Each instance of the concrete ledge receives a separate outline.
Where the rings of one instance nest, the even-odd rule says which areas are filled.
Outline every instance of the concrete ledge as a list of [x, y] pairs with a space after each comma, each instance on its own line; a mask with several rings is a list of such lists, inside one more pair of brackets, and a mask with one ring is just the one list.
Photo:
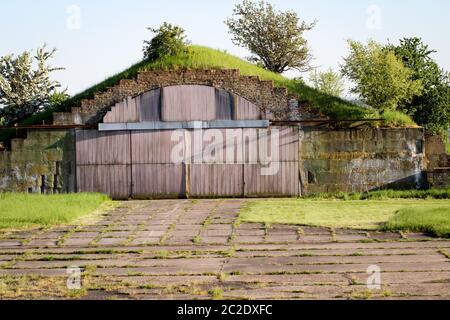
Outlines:
[[203, 121], [181, 122], [153, 122], [131, 123], [107, 123], [99, 124], [99, 131], [125, 131], [148, 130], [165, 130], [188, 129], [216, 129], [239, 128], [267, 128], [271, 125], [269, 120], [241, 120], [239, 121], [225, 120], [223, 121]]

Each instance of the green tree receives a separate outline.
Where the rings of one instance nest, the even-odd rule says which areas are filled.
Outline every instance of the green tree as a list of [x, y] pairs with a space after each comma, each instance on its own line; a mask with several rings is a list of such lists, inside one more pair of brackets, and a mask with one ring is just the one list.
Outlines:
[[319, 72], [316, 70], [313, 71], [310, 76], [310, 81], [315, 89], [316, 89], [327, 94], [339, 97], [343, 95], [345, 89], [343, 81], [341, 76], [338, 72], [334, 72], [331, 68], [323, 72]]
[[166, 22], [165, 22], [158, 28], [147, 28], [156, 35], [149, 41], [144, 41], [144, 46], [143, 50], [145, 59], [154, 60], [169, 56], [176, 56], [186, 51], [188, 43], [185, 36], [185, 30], [181, 27], [172, 25]]
[[51, 79], [50, 74], [55, 71], [64, 69], [62, 68], [53, 68], [47, 63], [54, 55], [56, 48], [47, 52], [45, 44], [43, 47], [38, 49], [34, 57], [31, 52], [26, 51], [17, 56], [11, 55], [0, 57], [0, 117], [5, 125], [11, 125], [19, 122], [45, 108], [51, 104], [52, 97], [56, 94], [61, 86], [59, 82]]
[[440, 68], [431, 56], [436, 51], [430, 50], [428, 46], [423, 43], [422, 39], [416, 37], [401, 39], [398, 46], [390, 44], [385, 49], [394, 51], [396, 55], [403, 63], [407, 67], [413, 71], [412, 78], [422, 82], [424, 89], [422, 94], [414, 97], [411, 101], [406, 101], [399, 106], [400, 109], [411, 116], [418, 124], [423, 126], [428, 130], [434, 133], [449, 129], [450, 121], [450, 78], [449, 73]]
[[254, 55], [249, 60], [259, 64], [271, 71], [278, 73], [282, 73], [288, 70], [295, 69], [301, 71], [309, 71], [312, 58], [307, 44], [307, 40], [303, 37], [304, 32], [311, 30], [315, 26], [315, 22], [309, 24], [303, 21], [301, 22], [296, 12], [292, 11], [281, 12], [274, 9], [272, 5], [264, 1], [258, 3], [248, 0], [244, 0], [242, 3], [235, 6], [233, 16], [227, 19], [224, 23], [228, 26], [230, 34], [233, 36], [233, 43], [249, 50]]
[[398, 59], [393, 51], [387, 50], [380, 44], [374, 41], [369, 41], [367, 45], [355, 41], [349, 40], [350, 53], [348, 57], [344, 58], [344, 63], [341, 68], [342, 74], [352, 81], [355, 84], [351, 91], [361, 96], [367, 104], [382, 111], [391, 110], [396, 110], [399, 106], [412, 101], [414, 97], [421, 94], [423, 90], [423, 86], [420, 80], [416, 80], [412, 79], [413, 71], [403, 65], [402, 61]]

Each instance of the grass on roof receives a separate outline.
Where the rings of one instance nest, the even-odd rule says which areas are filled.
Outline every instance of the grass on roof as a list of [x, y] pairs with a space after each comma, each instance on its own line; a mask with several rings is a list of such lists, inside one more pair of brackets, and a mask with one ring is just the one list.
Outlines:
[[[53, 112], [70, 111], [71, 107], [80, 105], [81, 100], [93, 98], [94, 93], [103, 91], [110, 87], [117, 85], [121, 79], [134, 79], [140, 71], [174, 70], [181, 69], [239, 69], [242, 75], [258, 76], [262, 80], [273, 80], [276, 87], [286, 87], [290, 93], [297, 94], [302, 101], [307, 101], [313, 106], [332, 119], [341, 120], [355, 120], [380, 118], [379, 112], [358, 106], [342, 99], [323, 93], [297, 81], [286, 78], [279, 74], [268, 71], [256, 65], [223, 51], [201, 46], [191, 45], [188, 54], [173, 57], [168, 57], [153, 62], [145, 60], [133, 65], [124, 71], [112, 76], [84, 91], [71, 97], [61, 107], [46, 110], [22, 122], [23, 125], [39, 124], [51, 120]], [[384, 126], [416, 126], [412, 118], [400, 113], [387, 115]], [[4, 135], [0, 131], [0, 142]]]

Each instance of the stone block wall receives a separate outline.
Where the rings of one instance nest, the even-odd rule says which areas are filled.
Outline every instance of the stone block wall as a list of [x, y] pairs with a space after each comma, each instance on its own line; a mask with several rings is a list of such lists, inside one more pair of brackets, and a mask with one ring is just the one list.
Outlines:
[[428, 183], [430, 187], [435, 188], [450, 188], [450, 155], [447, 154], [446, 147], [442, 137], [438, 135], [432, 136], [426, 136], [427, 154], [427, 171]]
[[300, 173], [303, 195], [326, 192], [330, 193], [339, 192], [364, 192], [372, 190], [388, 188], [419, 188], [425, 186], [426, 181], [424, 172], [425, 168], [425, 149], [424, 132], [420, 129], [376, 129], [366, 128], [362, 129], [336, 130], [331, 131], [326, 129], [310, 128], [303, 128], [300, 139]]
[[21, 192], [44, 193], [46, 194], [75, 192], [75, 147], [74, 134], [73, 130], [43, 130], [35, 131], [29, 130], [26, 139], [14, 139], [11, 143], [11, 151], [6, 151], [0, 152], [0, 192]]

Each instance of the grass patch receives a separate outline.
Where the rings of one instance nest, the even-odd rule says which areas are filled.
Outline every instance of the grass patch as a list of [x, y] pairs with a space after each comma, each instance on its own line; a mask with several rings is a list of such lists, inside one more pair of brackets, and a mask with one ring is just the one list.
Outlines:
[[215, 287], [209, 291], [209, 293], [213, 299], [214, 300], [222, 300], [223, 298], [223, 289], [218, 287]]
[[324, 200], [374, 200], [399, 199], [450, 199], [450, 188], [446, 189], [441, 189], [419, 190], [386, 190], [374, 191], [366, 193], [328, 193], [314, 194], [305, 198], [311, 199]]
[[[284, 200], [257, 200], [249, 202], [247, 206], [241, 210], [239, 219], [244, 222], [254, 222], [270, 224], [287, 224], [313, 226], [332, 228], [346, 228], [368, 230], [377, 230], [381, 228], [386, 229], [386, 223], [404, 210], [413, 208], [417, 212], [416, 219], [421, 215], [425, 215], [432, 211], [441, 212], [441, 220], [437, 219], [430, 221], [440, 225], [447, 220], [447, 227], [450, 220], [450, 201], [444, 200], [397, 199], [379, 200], [350, 200], [346, 201], [338, 200], [288, 199]], [[390, 230], [399, 230], [394, 228], [390, 228]]]
[[[121, 79], [134, 79], [140, 71], [152, 71], [186, 69], [239, 69], [242, 75], [257, 76], [261, 79], [274, 81], [275, 86], [287, 88], [290, 93], [298, 95], [304, 101], [317, 108], [332, 119], [341, 120], [346, 119], [350, 120], [373, 119], [385, 119], [384, 124], [374, 122], [370, 125], [401, 126], [415, 126], [414, 122], [407, 116], [399, 112], [388, 113], [380, 116], [376, 110], [365, 108], [331, 95], [325, 94], [298, 81], [289, 79], [279, 74], [268, 71], [238, 57], [229, 54], [225, 51], [217, 50], [202, 46], [193, 45], [189, 47], [188, 53], [173, 57], [167, 57], [154, 61], [141, 61], [131, 66], [127, 69], [117, 74], [112, 76], [80, 93], [75, 95], [57, 107], [49, 108], [31, 117], [20, 123], [22, 125], [30, 125], [51, 121], [53, 112], [62, 112], [81, 105], [81, 100], [93, 98], [95, 93], [104, 91], [109, 87], [119, 84]], [[0, 134], [0, 141], [6, 141], [14, 134], [15, 130], [2, 130]]]
[[417, 125], [412, 118], [408, 115], [399, 111], [387, 111], [383, 113], [382, 117], [385, 121], [388, 126], [397, 127], [418, 127]]
[[439, 206], [428, 208], [414, 207], [404, 208], [398, 211], [382, 228], [384, 230], [397, 230], [428, 233], [438, 237], [446, 238], [450, 238], [450, 204], [446, 203]]
[[102, 211], [113, 207], [112, 201], [105, 195], [92, 193], [88, 194], [83, 193], [77, 194], [51, 195], [21, 194], [17, 193], [5, 193], [0, 195], [0, 229], [23, 229], [37, 227], [49, 227], [71, 223], [79, 219], [88, 217], [98, 210]]

